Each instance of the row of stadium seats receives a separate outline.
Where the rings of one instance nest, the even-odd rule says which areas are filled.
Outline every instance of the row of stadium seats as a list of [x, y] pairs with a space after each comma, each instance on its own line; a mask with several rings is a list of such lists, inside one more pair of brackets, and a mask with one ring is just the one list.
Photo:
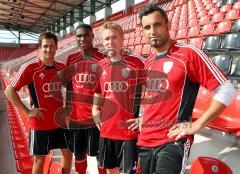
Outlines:
[[[24, 174], [31, 174], [32, 172], [32, 168], [34, 157], [31, 156], [29, 150], [29, 143], [28, 139], [29, 133], [28, 121], [27, 117], [23, 114], [18, 112], [18, 110], [9, 102], [6, 103], [6, 104], [8, 115], [8, 122], [9, 126], [12, 145], [16, 162], [16, 168], [19, 173]], [[62, 169], [61, 164], [57, 162], [52, 161], [53, 151], [51, 151], [51, 152], [46, 158], [44, 166], [44, 174], [60, 174]], [[4, 86], [6, 86], [8, 82], [8, 80], [4, 80]]]
[[[240, 108], [239, 104], [240, 90], [240, 59], [239, 57], [234, 59], [232, 55], [226, 54], [222, 54], [211, 57], [212, 61], [227, 75], [230, 80], [235, 87], [237, 91], [237, 96], [226, 110], [219, 116], [213, 121], [210, 123], [209, 127], [212, 128], [229, 133], [234, 133], [238, 138], [240, 135], [240, 118], [238, 113]], [[197, 119], [205, 110], [210, 103], [211, 101], [211, 97], [213, 94], [204, 88], [200, 87], [195, 105], [193, 113], [193, 120]]]

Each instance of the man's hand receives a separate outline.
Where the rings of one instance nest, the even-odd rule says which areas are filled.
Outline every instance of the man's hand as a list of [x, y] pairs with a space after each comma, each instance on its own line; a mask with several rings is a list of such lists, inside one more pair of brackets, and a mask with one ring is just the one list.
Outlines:
[[73, 109], [71, 106], [66, 106], [62, 108], [61, 115], [60, 117], [63, 119], [69, 119], [69, 117]]
[[41, 120], [43, 120], [45, 118], [43, 114], [43, 111], [48, 111], [46, 109], [42, 108], [33, 108], [31, 109], [30, 109], [25, 113], [28, 118], [35, 117]]
[[101, 124], [100, 115], [100, 111], [96, 109], [92, 112], [93, 118], [93, 119], [98, 129], [101, 130], [102, 122]]
[[196, 133], [199, 129], [193, 124], [195, 123], [189, 122], [180, 122], [182, 123], [178, 123], [172, 126], [169, 130], [168, 137], [171, 138], [176, 136], [175, 140], [177, 140], [183, 136], [188, 135], [192, 135]]
[[129, 129], [132, 131], [141, 131], [142, 119], [142, 117], [138, 117], [140, 118], [135, 118], [127, 120], [127, 123], [131, 125], [128, 126], [128, 130]]

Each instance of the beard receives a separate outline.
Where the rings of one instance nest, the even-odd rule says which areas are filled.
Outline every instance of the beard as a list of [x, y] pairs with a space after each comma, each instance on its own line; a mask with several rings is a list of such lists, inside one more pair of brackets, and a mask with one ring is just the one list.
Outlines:
[[109, 56], [110, 57], [115, 57], [117, 55], [117, 51], [115, 49], [109, 48], [111, 49], [107, 49], [105, 52], [105, 54]]
[[167, 43], [168, 39], [166, 38], [163, 38], [159, 39], [150, 39], [149, 42], [150, 45], [155, 48], [159, 48], [163, 46]]
[[161, 41], [156, 39], [150, 39], [150, 43], [149, 43], [152, 47], [157, 48], [162, 46], [163, 45]]

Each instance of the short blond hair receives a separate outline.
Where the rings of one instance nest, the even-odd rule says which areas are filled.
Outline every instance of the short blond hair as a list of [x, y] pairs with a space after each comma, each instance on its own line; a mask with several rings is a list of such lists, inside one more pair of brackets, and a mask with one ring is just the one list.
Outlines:
[[105, 30], [108, 29], [115, 29], [119, 31], [122, 36], [124, 34], [123, 31], [122, 27], [118, 24], [113, 22], [107, 21], [109, 22], [105, 22], [100, 29], [101, 33]]

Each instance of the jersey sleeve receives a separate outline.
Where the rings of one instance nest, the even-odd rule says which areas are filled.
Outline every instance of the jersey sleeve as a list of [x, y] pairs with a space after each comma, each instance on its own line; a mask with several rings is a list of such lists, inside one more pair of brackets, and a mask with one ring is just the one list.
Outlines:
[[23, 86], [28, 84], [31, 83], [31, 77], [30, 73], [31, 74], [30, 66], [29, 64], [25, 64], [23, 65], [22, 65], [18, 72], [12, 80], [10, 84], [11, 85], [15, 88], [15, 90], [19, 91]]
[[223, 83], [227, 80], [224, 74], [223, 73], [212, 61], [202, 50], [195, 48], [193, 48], [189, 53], [188, 57], [189, 59], [189, 66], [187, 67], [188, 75], [191, 81], [198, 83], [209, 90], [212, 91], [217, 87]]

